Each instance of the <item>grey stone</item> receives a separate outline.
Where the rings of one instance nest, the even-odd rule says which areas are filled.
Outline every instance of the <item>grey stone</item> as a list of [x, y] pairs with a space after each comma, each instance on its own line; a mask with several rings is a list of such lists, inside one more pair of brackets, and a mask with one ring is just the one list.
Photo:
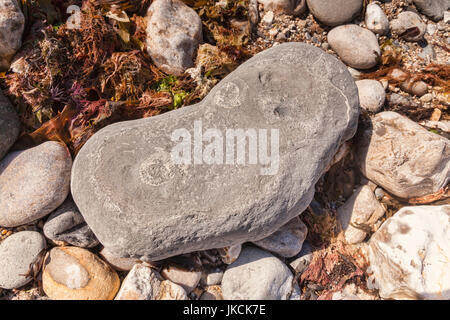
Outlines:
[[[267, 50], [247, 61], [213, 88], [201, 103], [150, 118], [113, 124], [99, 131], [85, 144], [76, 157], [72, 173], [72, 190], [73, 198], [85, 219], [101, 243], [113, 253], [123, 257], [131, 257], [154, 261], [185, 253], [224, 247], [265, 238], [276, 231], [308, 206], [313, 197], [315, 184], [324, 172], [342, 143], [352, 137], [356, 131], [359, 109], [357, 87], [345, 66], [334, 57], [310, 45], [299, 43], [286, 43]], [[195, 160], [204, 164], [177, 164], [180, 146], [189, 148], [191, 132], [203, 133], [203, 129], [215, 129], [219, 137], [212, 140], [222, 148], [219, 138], [228, 129], [254, 130], [264, 136], [263, 127], [274, 142], [279, 132], [279, 161], [266, 161], [268, 165], [238, 163], [226, 166], [220, 156], [213, 162], [206, 156], [202, 159], [197, 148]], [[180, 137], [173, 134], [184, 134], [185, 144], [180, 144]], [[191, 157], [190, 150], [183, 155]], [[249, 155], [247, 146], [243, 152]]]
[[15, 54], [20, 48], [22, 44], [22, 36], [25, 24], [25, 18], [21, 10], [17, 0], [0, 0], [0, 71], [5, 71], [9, 68], [11, 60]]
[[218, 285], [221, 283], [223, 276], [224, 272], [222, 270], [218, 269], [217, 269], [202, 274], [201, 283], [204, 286], [209, 286]]
[[386, 98], [386, 94], [384, 89], [382, 85], [379, 81], [375, 80], [366, 79], [364, 80], [355, 81], [358, 88], [360, 104], [362, 108], [366, 110], [374, 113], [379, 112], [382, 108], [384, 104]]
[[416, 42], [422, 40], [424, 35], [426, 31], [426, 25], [420, 17], [419, 15], [411, 11], [405, 11], [398, 14], [396, 19], [391, 20], [390, 25], [392, 32], [400, 36], [407, 41]]
[[293, 289], [293, 276], [288, 267], [277, 258], [264, 250], [252, 247], [245, 247], [237, 261], [232, 264], [226, 269], [222, 282], [222, 293], [225, 300], [287, 300]]
[[268, 237], [258, 241], [253, 241], [253, 245], [254, 244], [266, 250], [279, 255], [283, 257], [292, 257], [299, 253], [302, 249], [303, 243], [306, 238], [307, 234], [307, 228], [305, 224], [301, 221], [299, 217], [296, 217], [290, 221], [273, 234]]
[[47, 215], [60, 206], [68, 196], [70, 187], [70, 176], [72, 164], [71, 156], [66, 146], [57, 142], [46, 142], [42, 144], [27, 150], [14, 152], [9, 153], [0, 163], [0, 226], [9, 227], [13, 227], [23, 225], [41, 218]]
[[195, 55], [199, 45], [203, 40], [201, 19], [195, 11], [179, 0], [154, 0], [149, 8], [146, 16], [147, 28], [147, 51], [157, 66], [165, 72], [180, 75], [187, 69], [194, 66]]
[[50, 215], [43, 228], [44, 235], [48, 238], [55, 241], [63, 241], [78, 247], [87, 248], [91, 248], [97, 246], [99, 243], [92, 231], [86, 223], [80, 212], [71, 198], [68, 198], [61, 206]]
[[14, 234], [4, 240], [0, 245], [0, 287], [6, 289], [11, 289], [20, 287], [28, 283], [32, 280], [32, 276], [28, 277], [24, 276], [30, 271], [31, 264], [37, 262], [40, 253], [46, 248], [46, 242], [44, 237], [40, 233], [33, 231], [23, 231]]
[[18, 115], [9, 101], [3, 94], [0, 89], [0, 160], [4, 157], [9, 149], [14, 143], [19, 135], [20, 129], [20, 123]]
[[434, 21], [438, 21], [443, 19], [444, 17], [444, 12], [450, 8], [450, 0], [413, 0], [414, 4], [418, 8], [420, 12], [424, 14], [430, 18]]
[[389, 21], [386, 15], [383, 10], [378, 4], [374, 3], [370, 3], [366, 9], [366, 13], [365, 22], [368, 29], [377, 34], [384, 35], [389, 32]]
[[313, 15], [321, 22], [329, 26], [336, 26], [341, 25], [350, 21], [358, 16], [361, 12], [363, 5], [363, 0], [332, 0], [334, 1], [326, 0], [307, 0], [308, 7]]
[[328, 34], [328, 41], [331, 47], [345, 63], [351, 67], [358, 69], [369, 69], [376, 66], [379, 58], [381, 54], [381, 50], [376, 37], [374, 33], [366, 29], [353, 24], [349, 24], [333, 28]]
[[418, 124], [404, 116], [394, 112], [387, 111], [379, 113], [371, 119], [371, 123], [358, 135], [357, 148], [357, 161], [364, 176], [392, 194], [405, 199], [425, 196], [437, 192], [442, 188], [446, 186], [450, 179], [450, 144], [449, 140], [437, 134], [428, 131]]

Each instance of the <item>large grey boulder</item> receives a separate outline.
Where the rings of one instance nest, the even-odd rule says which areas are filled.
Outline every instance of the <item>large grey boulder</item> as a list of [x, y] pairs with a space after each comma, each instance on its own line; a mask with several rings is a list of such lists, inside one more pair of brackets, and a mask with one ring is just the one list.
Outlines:
[[20, 123], [18, 115], [9, 101], [3, 94], [0, 89], [0, 160], [4, 157], [9, 149], [13, 144], [16, 140], [19, 134], [20, 130]]
[[376, 115], [358, 137], [357, 146], [357, 157], [359, 166], [363, 174], [370, 180], [396, 196], [406, 199], [425, 196], [437, 192], [448, 184], [450, 180], [450, 144], [449, 140], [437, 134], [430, 132], [406, 117], [394, 112], [386, 111]]
[[432, 20], [437, 21], [442, 20], [444, 16], [444, 12], [450, 8], [450, 0], [413, 0], [413, 2], [420, 12], [431, 18]]
[[71, 156], [66, 146], [57, 142], [50, 141], [27, 150], [12, 152], [7, 155], [0, 163], [0, 226], [9, 227], [14, 227], [26, 224], [39, 219], [49, 214], [63, 203], [69, 193], [70, 185], [70, 175], [72, 163]]
[[[225, 247], [265, 238], [273, 233], [307, 207], [313, 197], [315, 184], [323, 173], [342, 143], [352, 137], [356, 130], [359, 109], [358, 92], [354, 81], [344, 65], [334, 57], [310, 45], [299, 43], [289, 43], [276, 46], [253, 57], [220, 82], [201, 103], [150, 118], [113, 124], [96, 133], [82, 148], [75, 160], [72, 175], [72, 195], [86, 221], [102, 244], [113, 253], [123, 257], [141, 258], [146, 261], [154, 261], [189, 252]], [[245, 135], [238, 137], [240, 153], [235, 162], [234, 133], [230, 129], [248, 130], [252, 147], [244, 146]], [[226, 148], [222, 144], [227, 131], [230, 138]], [[200, 156], [202, 136], [205, 145], [204, 156]], [[195, 150], [194, 158], [191, 152], [192, 142]], [[263, 156], [270, 153], [271, 160]], [[266, 146], [270, 138], [271, 147]]]
[[25, 24], [25, 18], [17, 1], [15, 0], [0, 0], [0, 71], [4, 71], [9, 68], [11, 60], [15, 54], [20, 48], [22, 44], [22, 36]]
[[355, 18], [361, 13], [363, 6], [363, 1], [361, 0], [307, 0], [307, 5], [314, 17], [318, 19], [321, 22], [329, 26], [336, 26], [341, 25], [350, 21]]
[[180, 75], [187, 69], [194, 66], [195, 55], [199, 45], [203, 40], [201, 19], [195, 11], [179, 0], [154, 0], [150, 6], [146, 16], [147, 26], [147, 51], [157, 66], [165, 72]]

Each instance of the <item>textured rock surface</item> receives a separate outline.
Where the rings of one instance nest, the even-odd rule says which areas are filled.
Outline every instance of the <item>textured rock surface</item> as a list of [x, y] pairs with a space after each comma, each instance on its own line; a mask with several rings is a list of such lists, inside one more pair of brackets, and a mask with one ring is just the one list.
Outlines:
[[450, 9], [450, 0], [413, 0], [413, 2], [420, 12], [426, 15], [432, 19], [432, 20], [437, 21], [442, 20], [444, 17], [444, 12], [449, 9]]
[[450, 205], [445, 206], [428, 206], [404, 207], [385, 222], [381, 227], [372, 237], [369, 244], [368, 253], [370, 267], [373, 277], [369, 279], [371, 284], [379, 288], [381, 298], [406, 299], [450, 299], [450, 275], [449, 271], [450, 251]]
[[368, 29], [377, 34], [383, 35], [389, 33], [389, 21], [386, 15], [383, 10], [377, 3], [371, 3], [367, 6], [366, 11], [365, 22]]
[[332, 0], [334, 1], [326, 0], [307, 0], [307, 4], [314, 17], [321, 21], [323, 23], [330, 26], [338, 26], [350, 21], [354, 18], [362, 11], [363, 0]]
[[273, 234], [268, 237], [258, 241], [254, 241], [253, 243], [258, 246], [266, 250], [277, 254], [283, 257], [292, 257], [299, 253], [301, 250], [308, 231], [306, 225], [301, 221], [299, 217], [296, 217], [283, 226], [277, 231]]
[[366, 185], [357, 188], [352, 196], [337, 211], [338, 220], [343, 228], [345, 239], [347, 243], [354, 244], [362, 242], [366, 237], [368, 233], [363, 230], [365, 226], [371, 227], [384, 215], [385, 211], [382, 205], [379, 203], [370, 187]]
[[28, 283], [32, 280], [32, 277], [28, 277], [24, 276], [30, 271], [30, 265], [35, 262], [37, 262], [37, 259], [42, 250], [46, 248], [46, 242], [44, 237], [40, 233], [33, 231], [24, 231], [13, 234], [0, 243], [0, 288], [11, 289], [20, 287]]
[[369, 69], [377, 65], [377, 60], [381, 53], [380, 47], [377, 39], [374, 33], [366, 29], [353, 24], [341, 26], [332, 29], [328, 34], [328, 41], [331, 47], [339, 56], [342, 60], [351, 67], [359, 69]]
[[[201, 103], [150, 118], [113, 124], [96, 133], [83, 147], [75, 160], [72, 176], [72, 195], [86, 221], [102, 244], [112, 252], [124, 257], [133, 257], [153, 261], [184, 253], [228, 246], [265, 238], [273, 233], [307, 207], [313, 197], [314, 186], [342, 143], [352, 137], [356, 131], [359, 109], [357, 87], [345, 66], [334, 57], [315, 47], [299, 43], [289, 43], [276, 46], [257, 55], [243, 64], [218, 84]], [[199, 135], [202, 130], [215, 129], [219, 135], [211, 138], [222, 148], [219, 137], [226, 135], [226, 129], [241, 129], [245, 131], [252, 128], [261, 136], [260, 143], [266, 137], [276, 142], [277, 132], [279, 137], [279, 162], [274, 152], [269, 151], [275, 161], [267, 161], [268, 165], [250, 164], [220, 165], [220, 156], [210, 165], [206, 156], [202, 161], [198, 148], [192, 163], [201, 161], [203, 165], [177, 164], [171, 158], [171, 153], [177, 155], [183, 138], [183, 148], [190, 147], [191, 143], [187, 137]], [[172, 142], [174, 132], [179, 135]], [[248, 155], [248, 146], [244, 152]], [[185, 155], [191, 156], [190, 150]]]
[[131, 270], [123, 281], [123, 282], [115, 300], [156, 300], [160, 294], [161, 284], [163, 280], [159, 274], [146, 264], [136, 264]]
[[198, 271], [190, 271], [184, 270], [174, 267], [167, 267], [161, 271], [161, 275], [166, 279], [171, 281], [181, 286], [185, 289], [187, 293], [189, 293], [196, 288], [200, 281], [202, 276], [202, 272]]
[[403, 38], [408, 41], [420, 41], [423, 37], [426, 31], [426, 25], [418, 14], [410, 11], [404, 11], [399, 14], [396, 19], [391, 20], [390, 25], [392, 32], [395, 33]]
[[245, 247], [237, 261], [232, 264], [226, 269], [222, 282], [222, 292], [225, 300], [287, 300], [292, 292], [293, 286], [293, 276], [291, 272], [285, 264], [271, 254], [263, 250], [252, 247]]
[[42, 280], [43, 290], [50, 299], [55, 300], [112, 300], [115, 296], [120, 286], [120, 281], [116, 272], [103, 261], [91, 252], [85, 249], [74, 247], [54, 247], [45, 258], [42, 276]]
[[72, 162], [71, 156], [68, 150], [64, 145], [57, 142], [47, 142], [30, 149], [9, 153], [0, 163], [0, 226], [11, 227], [22, 225], [41, 218], [45, 216], [60, 206], [64, 201], [69, 193]]
[[420, 197], [437, 192], [447, 184], [450, 179], [450, 143], [448, 139], [428, 131], [411, 120], [395, 112], [382, 112], [373, 117], [370, 126], [364, 130], [358, 138], [358, 147], [357, 155], [360, 169], [367, 178], [391, 193], [402, 198]]
[[16, 140], [19, 134], [20, 130], [20, 123], [18, 115], [9, 101], [3, 94], [0, 90], [0, 161], [6, 154], [8, 150], [13, 144]]
[[48, 238], [55, 241], [63, 241], [78, 247], [89, 248], [95, 247], [99, 243], [92, 231], [86, 223], [80, 212], [71, 198], [68, 198], [61, 206], [50, 215], [43, 228], [44, 235]]
[[364, 291], [360, 288], [355, 285], [356, 284], [350, 283], [352, 284], [345, 285], [345, 287], [339, 291], [334, 293], [332, 296], [332, 300], [378, 300], [378, 298], [374, 295], [370, 293]]
[[362, 108], [368, 111], [373, 112], [377, 112], [381, 110], [384, 104], [386, 98], [386, 94], [384, 89], [382, 85], [379, 81], [375, 80], [366, 79], [364, 80], [355, 81], [358, 88], [360, 104]]
[[25, 24], [25, 18], [21, 10], [17, 0], [0, 0], [0, 71], [8, 70], [11, 60], [22, 44], [22, 36]]
[[264, 5], [264, 11], [272, 11], [286, 14], [291, 15], [299, 15], [303, 13], [307, 8], [306, 4], [306, 0], [258, 0], [258, 2]]
[[193, 66], [195, 58], [195, 54], [198, 47], [203, 40], [202, 31], [202, 23], [200, 18], [196, 12], [179, 0], [154, 0], [150, 6], [146, 16], [147, 26], [147, 51], [157, 66], [163, 71], [177, 75], [181, 75], [187, 69]]

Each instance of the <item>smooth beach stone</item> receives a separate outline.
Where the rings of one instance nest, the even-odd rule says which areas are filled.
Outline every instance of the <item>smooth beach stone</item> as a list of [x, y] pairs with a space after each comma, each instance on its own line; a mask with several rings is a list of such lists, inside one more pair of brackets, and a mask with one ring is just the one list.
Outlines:
[[356, 81], [359, 93], [360, 104], [362, 108], [366, 110], [374, 113], [380, 111], [385, 103], [386, 97], [385, 91], [382, 85], [379, 81], [375, 80], [367, 79]]
[[96, 247], [99, 243], [92, 231], [86, 223], [80, 212], [71, 198], [69, 198], [56, 210], [50, 215], [43, 228], [44, 235], [48, 238], [55, 241], [63, 241], [78, 247], [89, 248]]
[[301, 221], [299, 217], [296, 217], [283, 226], [277, 231], [273, 234], [268, 237], [258, 241], [253, 241], [253, 245], [254, 244], [266, 250], [279, 255], [286, 258], [292, 257], [299, 253], [301, 250], [308, 231], [306, 225]]
[[165, 268], [161, 271], [161, 275], [166, 279], [171, 281], [183, 287], [188, 294], [196, 288], [200, 281], [202, 276], [202, 272], [198, 271], [191, 271], [185, 270], [175, 267], [170, 266]]
[[349, 24], [333, 28], [328, 34], [328, 41], [331, 47], [345, 63], [354, 68], [359, 69], [369, 69], [376, 66], [379, 58], [381, 54], [381, 50], [377, 38], [373, 32], [354, 24]]
[[161, 300], [189, 300], [189, 299], [186, 292], [183, 287], [168, 280], [165, 280], [161, 282], [160, 289], [160, 293], [158, 299]]
[[361, 11], [363, 7], [363, 1], [361, 0], [307, 0], [307, 5], [314, 17], [318, 19], [321, 22], [329, 26], [338, 26], [350, 21], [358, 15]]
[[108, 265], [98, 257], [86, 249], [75, 247], [55, 247], [49, 253], [45, 259], [43, 268], [42, 279], [43, 290], [50, 299], [55, 300], [112, 300], [118, 291], [120, 286], [120, 280], [116, 272]]
[[20, 131], [20, 123], [18, 115], [14, 108], [10, 102], [3, 94], [0, 89], [0, 160], [4, 157], [9, 149], [14, 143], [19, 135]]
[[413, 2], [420, 12], [431, 18], [432, 20], [437, 21], [441, 20], [444, 18], [444, 14], [446, 10], [450, 9], [450, 0], [413, 0]]
[[0, 226], [7, 227], [13, 227], [23, 225], [34, 221], [47, 215], [60, 206], [68, 196], [70, 189], [70, 178], [72, 163], [72, 158], [66, 146], [58, 142], [49, 141], [27, 150], [13, 152], [9, 153], [4, 159], [0, 161]]
[[450, 180], [450, 141], [440, 135], [430, 132], [410, 119], [395, 112], [387, 111], [376, 114], [368, 125], [357, 137], [357, 162], [364, 176], [393, 195], [405, 199], [429, 195], [437, 192], [448, 184]]
[[22, 44], [22, 37], [25, 25], [25, 18], [21, 10], [17, 0], [0, 0], [0, 71], [5, 71], [9, 68], [11, 60], [15, 54], [20, 48]]
[[24, 276], [30, 271], [30, 267], [32, 263], [36, 262], [40, 254], [46, 247], [46, 242], [44, 237], [40, 233], [33, 231], [22, 231], [12, 235], [0, 243], [0, 288], [9, 289], [19, 288], [33, 280], [33, 278]]
[[359, 113], [358, 90], [347, 68], [338, 59], [313, 46], [301, 43], [282, 44], [258, 54], [240, 66], [212, 89], [202, 102], [150, 118], [118, 123], [105, 127], [90, 138], [77, 155], [73, 166], [71, 187], [73, 198], [85, 219], [103, 246], [118, 256], [136, 258], [146, 261], [158, 261], [169, 257], [191, 252], [225, 247], [266, 238], [308, 207], [314, 195], [314, 187], [341, 145], [355, 134]]
[[195, 54], [199, 45], [203, 40], [202, 25], [202, 21], [196, 12], [191, 8], [179, 0], [154, 0], [150, 6], [146, 16], [147, 28], [147, 51], [156, 65], [165, 72], [180, 75], [187, 69], [194, 66]]
[[238, 244], [227, 247], [221, 248], [220, 249], [219, 247], [218, 252], [221, 258], [222, 262], [226, 264], [230, 264], [237, 260], [241, 252], [242, 248], [242, 244]]
[[271, 254], [261, 249], [252, 247], [245, 247], [239, 258], [227, 268], [224, 274], [221, 288], [225, 300], [287, 300], [292, 292], [293, 286], [293, 275], [287, 266], [280, 260]]
[[381, 227], [371, 237], [368, 248], [368, 255], [370, 266], [368, 284], [379, 289], [380, 296], [385, 299], [450, 300], [450, 274], [449, 270], [450, 252], [450, 204], [441, 206], [424, 206], [404, 207], [383, 223]]
[[389, 22], [388, 18], [381, 7], [375, 3], [370, 3], [366, 9], [366, 13], [365, 22], [368, 29], [377, 34], [384, 35], [389, 32]]

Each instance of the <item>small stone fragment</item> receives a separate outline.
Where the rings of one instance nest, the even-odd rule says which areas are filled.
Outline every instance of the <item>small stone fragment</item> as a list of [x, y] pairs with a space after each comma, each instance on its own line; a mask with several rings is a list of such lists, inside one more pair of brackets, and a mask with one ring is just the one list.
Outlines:
[[372, 2], [368, 5], [366, 9], [366, 13], [365, 22], [368, 29], [373, 32], [377, 34], [384, 35], [389, 32], [389, 21], [386, 15], [381, 7], [377, 4]]
[[401, 37], [407, 41], [415, 42], [422, 40], [424, 35], [426, 31], [426, 24], [421, 20], [420, 16], [413, 12], [409, 11], [404, 11], [399, 14], [396, 19], [392, 20], [390, 23], [391, 31]]
[[386, 98], [386, 94], [384, 89], [381, 83], [376, 80], [372, 80], [367, 79], [363, 80], [355, 81], [358, 88], [359, 94], [360, 104], [362, 108], [366, 110], [374, 113], [379, 112], [382, 108], [384, 104]]
[[181, 286], [185, 289], [187, 293], [189, 293], [196, 288], [199, 283], [202, 276], [202, 272], [196, 271], [188, 271], [176, 267], [170, 266], [165, 268], [161, 271], [161, 275], [166, 279], [171, 281]]

